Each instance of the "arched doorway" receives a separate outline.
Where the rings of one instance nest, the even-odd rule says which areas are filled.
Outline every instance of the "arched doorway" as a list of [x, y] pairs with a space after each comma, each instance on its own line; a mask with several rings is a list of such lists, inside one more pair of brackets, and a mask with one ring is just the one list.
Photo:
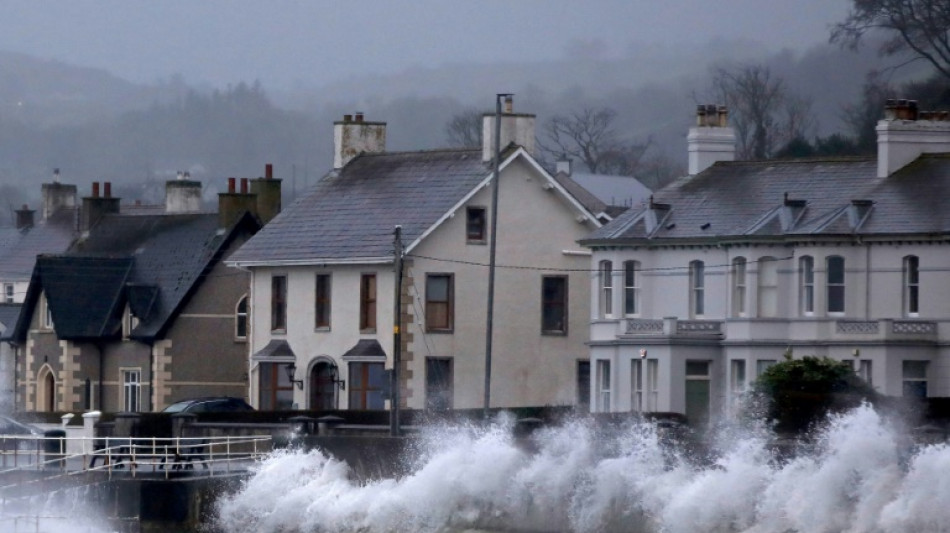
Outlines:
[[56, 403], [56, 385], [53, 373], [49, 367], [44, 367], [40, 370], [37, 382], [38, 387], [36, 399], [37, 403], [37, 411], [50, 412], [55, 411]]
[[325, 361], [320, 361], [313, 366], [310, 375], [310, 410], [332, 410], [337, 408], [337, 382], [338, 370], [335, 364]]

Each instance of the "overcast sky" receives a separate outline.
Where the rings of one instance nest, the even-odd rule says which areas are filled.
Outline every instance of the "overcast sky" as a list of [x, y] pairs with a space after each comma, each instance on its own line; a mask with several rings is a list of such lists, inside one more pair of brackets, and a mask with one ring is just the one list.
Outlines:
[[701, 44], [715, 38], [755, 40], [774, 50], [787, 47], [800, 49], [827, 40], [829, 25], [846, 15], [849, 0], [308, 0], [168, 0], [143, 2], [124, 0], [3, 0], [0, 4], [0, 48], [84, 66], [100, 67], [131, 81], [152, 82], [180, 72], [188, 82], [207, 82], [219, 87], [235, 81], [260, 79], [266, 87], [286, 87], [298, 81], [310, 84], [329, 83], [359, 74], [389, 72], [467, 61], [493, 62], [506, 58], [514, 61], [556, 59], [568, 54], [611, 57], [628, 53], [633, 43], [660, 45]]

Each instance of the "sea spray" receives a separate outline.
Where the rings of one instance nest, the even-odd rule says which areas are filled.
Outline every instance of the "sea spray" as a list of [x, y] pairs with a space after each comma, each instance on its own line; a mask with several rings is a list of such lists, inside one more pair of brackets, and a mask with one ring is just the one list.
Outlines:
[[790, 456], [772, 451], [773, 436], [766, 431], [724, 432], [709, 445], [710, 455], [697, 454], [695, 449], [668, 440], [665, 429], [647, 422], [601, 427], [586, 419], [536, 431], [528, 444], [514, 437], [510, 420], [501, 420], [488, 427], [428, 427], [419, 441], [419, 454], [409, 474], [397, 479], [354, 482], [346, 465], [317, 451], [278, 451], [262, 463], [240, 491], [221, 499], [217, 526], [230, 533], [251, 532], [443, 532], [464, 530], [680, 533], [833, 533], [950, 532], [950, 484], [945, 473], [950, 471], [950, 448], [942, 444], [916, 448], [896, 428], [867, 405], [829, 419], [808, 453]]

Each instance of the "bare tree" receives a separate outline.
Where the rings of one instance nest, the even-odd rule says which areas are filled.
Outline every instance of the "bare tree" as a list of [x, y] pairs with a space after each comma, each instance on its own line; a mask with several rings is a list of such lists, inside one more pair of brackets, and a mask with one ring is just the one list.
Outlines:
[[950, 0], [853, 0], [852, 8], [845, 20], [833, 26], [831, 33], [831, 41], [856, 48], [865, 35], [878, 32], [889, 37], [880, 47], [881, 55], [893, 55], [908, 51], [913, 59], [922, 59], [928, 62], [945, 77], [950, 78]]
[[538, 142], [541, 150], [554, 159], [565, 157], [579, 159], [590, 172], [623, 175], [635, 175], [642, 160], [652, 144], [652, 138], [641, 141], [626, 141], [618, 134], [613, 125], [616, 115], [614, 110], [606, 107], [600, 108], [586, 107], [578, 111], [565, 115], [554, 115], [543, 126], [544, 138]]
[[481, 147], [482, 143], [482, 113], [475, 109], [467, 109], [454, 115], [445, 126], [446, 139], [450, 146], [457, 147]]
[[876, 72], [872, 72], [867, 75], [862, 88], [862, 96], [860, 100], [852, 104], [844, 105], [842, 112], [842, 118], [851, 130], [857, 150], [864, 153], [874, 153], [877, 145], [877, 135], [875, 130], [878, 120], [882, 117], [885, 101], [893, 91], [889, 84]]
[[737, 156], [742, 159], [765, 159], [770, 157], [781, 147], [793, 139], [807, 137], [815, 127], [810, 100], [788, 92], [782, 78], [773, 77], [769, 68], [761, 65], [746, 65], [735, 67], [720, 67], [713, 70], [712, 90], [719, 101], [726, 103], [730, 113], [730, 122], [735, 129], [738, 143]]

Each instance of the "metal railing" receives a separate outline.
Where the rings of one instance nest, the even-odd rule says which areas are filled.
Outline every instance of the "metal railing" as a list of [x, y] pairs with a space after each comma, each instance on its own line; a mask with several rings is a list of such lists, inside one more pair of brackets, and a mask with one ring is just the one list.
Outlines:
[[272, 449], [271, 436], [256, 436], [182, 437], [176, 438], [84, 437], [0, 436], [0, 484], [4, 474], [26, 470], [41, 470], [62, 475], [72, 475], [89, 472], [106, 472], [110, 479], [115, 473], [133, 477], [142, 472], [163, 473], [167, 479], [175, 471], [193, 470], [195, 474], [211, 477], [245, 470]]

